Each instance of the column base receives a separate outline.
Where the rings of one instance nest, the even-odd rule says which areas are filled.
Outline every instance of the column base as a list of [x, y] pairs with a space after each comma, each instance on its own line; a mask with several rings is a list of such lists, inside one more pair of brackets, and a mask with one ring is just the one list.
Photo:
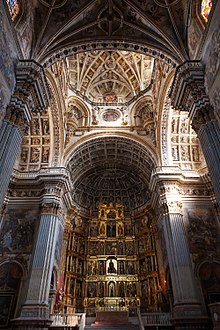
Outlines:
[[52, 325], [52, 321], [49, 317], [49, 309], [47, 305], [24, 305], [22, 308], [21, 316], [18, 318], [14, 319], [11, 321], [12, 325], [12, 329], [29, 330], [49, 330], [51, 323]]
[[171, 321], [173, 326], [175, 327], [175, 330], [212, 330], [212, 328], [211, 319], [207, 316], [203, 315], [201, 310], [201, 306], [197, 304], [179, 304], [174, 307], [173, 313], [173, 317]]

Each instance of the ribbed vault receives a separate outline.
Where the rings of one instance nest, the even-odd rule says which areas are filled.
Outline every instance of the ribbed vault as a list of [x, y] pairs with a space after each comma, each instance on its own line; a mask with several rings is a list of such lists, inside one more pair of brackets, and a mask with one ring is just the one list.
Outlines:
[[115, 202], [119, 200], [128, 208], [132, 210], [139, 208], [147, 203], [150, 197], [148, 186], [152, 170], [155, 166], [155, 162], [149, 152], [140, 144], [127, 138], [117, 137], [105, 137], [103, 138], [96, 138], [88, 142], [82, 144], [75, 149], [68, 164], [68, 168], [71, 174], [73, 185], [72, 196], [75, 203], [81, 207], [95, 210], [98, 202]]

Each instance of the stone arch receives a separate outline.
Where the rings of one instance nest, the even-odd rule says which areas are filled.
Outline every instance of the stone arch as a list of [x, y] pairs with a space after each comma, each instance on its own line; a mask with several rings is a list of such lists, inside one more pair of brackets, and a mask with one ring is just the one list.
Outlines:
[[115, 135], [113, 136], [109, 135], [90, 138], [72, 148], [65, 162], [71, 177], [72, 184], [71, 193], [73, 202], [84, 209], [89, 208], [95, 209], [100, 201], [110, 202], [107, 198], [112, 198], [113, 203], [120, 199], [127, 206], [129, 199], [134, 208], [143, 207], [150, 198], [149, 184], [152, 171], [157, 163], [153, 153], [145, 145], [138, 142], [131, 138]]
[[204, 298], [206, 304], [214, 303], [216, 302], [220, 302], [220, 262], [217, 260], [213, 260], [212, 262], [208, 261], [203, 261], [197, 268], [197, 276], [200, 280]]
[[24, 275], [24, 270], [21, 264], [14, 260], [12, 261], [6, 261], [0, 264], [0, 308], [1, 312], [0, 314], [1, 326], [5, 326], [6, 329], [10, 324], [10, 319], [16, 318], [16, 311], [18, 308], [17, 304], [18, 302], [18, 297], [20, 292], [21, 282]]

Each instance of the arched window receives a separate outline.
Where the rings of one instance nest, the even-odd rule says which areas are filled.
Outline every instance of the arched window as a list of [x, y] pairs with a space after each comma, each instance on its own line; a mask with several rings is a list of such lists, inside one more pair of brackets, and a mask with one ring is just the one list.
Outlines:
[[202, 0], [200, 6], [200, 11], [201, 15], [205, 21], [206, 23], [208, 20], [208, 18], [212, 7], [212, 3], [214, 2], [207, 0]]
[[12, 20], [16, 20], [15, 19], [17, 16], [19, 12], [19, 6], [20, 8], [19, 1], [17, 0], [6, 0], [6, 1], [8, 5], [9, 10]]

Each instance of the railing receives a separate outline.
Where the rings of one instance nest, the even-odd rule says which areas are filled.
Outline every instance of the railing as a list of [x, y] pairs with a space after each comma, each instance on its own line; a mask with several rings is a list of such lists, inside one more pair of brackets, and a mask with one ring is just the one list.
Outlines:
[[139, 326], [139, 330], [144, 330], [145, 329], [144, 326], [143, 320], [140, 312], [140, 308], [137, 308], [138, 322]]
[[80, 330], [83, 330], [85, 326], [85, 313], [73, 313], [71, 314], [51, 314], [51, 316], [50, 317], [53, 322], [52, 321], [51, 327], [71, 327], [78, 326]]
[[170, 322], [171, 316], [169, 313], [144, 313], [141, 315], [143, 322], [144, 326], [153, 326], [166, 325], [171, 326], [171, 320]]

